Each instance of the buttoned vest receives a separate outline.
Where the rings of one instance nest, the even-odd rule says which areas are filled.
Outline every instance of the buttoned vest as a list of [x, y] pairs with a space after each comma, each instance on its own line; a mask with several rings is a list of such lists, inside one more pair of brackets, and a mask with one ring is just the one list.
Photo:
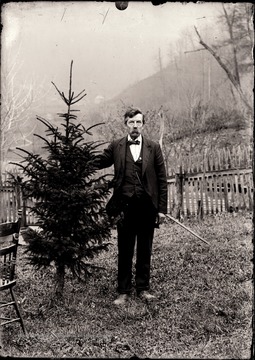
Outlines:
[[135, 162], [131, 153], [130, 148], [127, 144], [126, 158], [125, 161], [125, 174], [122, 185], [122, 194], [126, 196], [131, 197], [135, 194], [139, 198], [145, 191], [142, 184], [142, 160], [141, 156], [142, 150], [139, 157], [137, 161]]

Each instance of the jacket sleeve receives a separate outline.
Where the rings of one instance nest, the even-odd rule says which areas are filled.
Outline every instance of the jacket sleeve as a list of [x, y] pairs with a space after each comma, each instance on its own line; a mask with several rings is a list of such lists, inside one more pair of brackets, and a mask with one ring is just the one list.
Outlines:
[[159, 144], [156, 145], [155, 156], [155, 168], [157, 176], [158, 184], [158, 212], [160, 212], [166, 214], [167, 212], [167, 182], [166, 171], [162, 152]]
[[113, 150], [114, 146], [112, 142], [102, 153], [102, 154], [97, 155], [94, 160], [94, 165], [97, 169], [101, 169], [109, 167], [112, 165], [113, 165], [114, 160], [113, 157]]

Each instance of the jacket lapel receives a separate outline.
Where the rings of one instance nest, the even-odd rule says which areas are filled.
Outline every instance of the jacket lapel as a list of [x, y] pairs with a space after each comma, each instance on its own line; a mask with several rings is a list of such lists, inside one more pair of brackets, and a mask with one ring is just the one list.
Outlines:
[[144, 173], [148, 164], [149, 157], [152, 149], [150, 144], [148, 143], [147, 139], [143, 137], [143, 141], [142, 156], [142, 175], [144, 175]]
[[120, 169], [124, 169], [125, 167], [126, 150], [126, 137], [125, 137], [121, 139], [118, 145], [119, 158], [120, 162], [119, 164], [120, 168]]

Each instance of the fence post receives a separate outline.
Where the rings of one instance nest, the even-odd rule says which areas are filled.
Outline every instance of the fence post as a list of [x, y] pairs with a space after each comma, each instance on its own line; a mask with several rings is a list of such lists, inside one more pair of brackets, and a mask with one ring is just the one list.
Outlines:
[[197, 216], [198, 214], [198, 220], [202, 220], [203, 218], [204, 213], [203, 210], [203, 199], [199, 200], [198, 201], [198, 211]]
[[27, 227], [26, 211], [26, 200], [23, 199], [22, 204], [22, 214], [21, 227]]
[[229, 212], [230, 208], [229, 209], [228, 194], [228, 189], [226, 180], [224, 177], [224, 193], [225, 207], [225, 211]]
[[26, 213], [26, 200], [24, 199], [24, 195], [22, 186], [20, 180], [19, 182], [19, 178], [16, 179], [18, 180], [17, 183], [15, 185], [15, 189], [17, 196], [17, 206], [18, 210], [21, 209], [22, 211], [21, 223], [21, 227], [25, 227], [27, 226]]
[[183, 203], [183, 179], [182, 166], [180, 166], [179, 173], [177, 173], [175, 174], [176, 184], [176, 191], [177, 199], [176, 206], [174, 210], [174, 216], [176, 219], [180, 219], [181, 211]]

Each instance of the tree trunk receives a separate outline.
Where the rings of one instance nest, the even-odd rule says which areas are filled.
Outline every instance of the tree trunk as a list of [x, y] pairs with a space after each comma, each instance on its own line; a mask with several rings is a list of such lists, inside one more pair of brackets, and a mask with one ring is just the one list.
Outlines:
[[65, 278], [65, 265], [61, 264], [56, 264], [55, 284], [55, 290], [54, 294], [55, 298], [57, 301], [62, 299], [63, 297], [64, 288]]

